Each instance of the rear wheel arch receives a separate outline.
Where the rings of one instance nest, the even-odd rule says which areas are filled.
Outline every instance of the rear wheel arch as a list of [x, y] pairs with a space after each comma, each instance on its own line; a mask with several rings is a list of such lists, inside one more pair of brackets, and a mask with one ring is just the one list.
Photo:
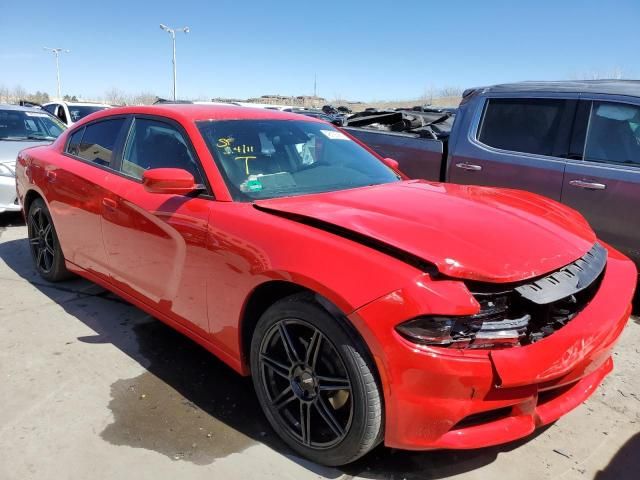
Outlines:
[[30, 189], [25, 195], [23, 205], [23, 210], [25, 217], [27, 216], [31, 205], [35, 199], [40, 198], [47, 206], [47, 203], [43, 196], [40, 193], [33, 189]]

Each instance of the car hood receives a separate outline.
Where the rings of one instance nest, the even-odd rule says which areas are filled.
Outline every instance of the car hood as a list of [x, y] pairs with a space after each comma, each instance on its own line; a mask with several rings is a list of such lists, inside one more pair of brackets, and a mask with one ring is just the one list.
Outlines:
[[580, 214], [552, 200], [525, 191], [416, 181], [401, 182], [320, 194], [256, 201], [256, 208], [306, 223], [335, 232], [330, 226], [336, 226], [340, 232], [355, 232], [359, 238], [368, 238], [431, 263], [444, 275], [472, 280], [494, 282], [513, 282], [528, 279], [559, 269], [584, 255], [597, 240], [591, 228]]
[[31, 147], [40, 146], [52, 143], [52, 140], [40, 141], [34, 141], [30, 140], [22, 141], [4, 140], [0, 140], [0, 163], [15, 164], [16, 159], [20, 151]]

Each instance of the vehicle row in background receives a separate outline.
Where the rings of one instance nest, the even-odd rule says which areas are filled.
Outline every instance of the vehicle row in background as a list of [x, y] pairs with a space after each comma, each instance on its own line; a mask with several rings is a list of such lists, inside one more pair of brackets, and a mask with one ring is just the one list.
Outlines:
[[0, 213], [21, 210], [16, 194], [15, 175], [15, 164], [18, 153], [25, 148], [42, 145], [50, 143], [64, 131], [65, 127], [59, 120], [39, 108], [13, 105], [0, 105]]
[[78, 102], [56, 101], [42, 105], [42, 109], [55, 116], [62, 121], [65, 125], [70, 126], [78, 121], [88, 115], [105, 109], [112, 108], [112, 105], [89, 102]]

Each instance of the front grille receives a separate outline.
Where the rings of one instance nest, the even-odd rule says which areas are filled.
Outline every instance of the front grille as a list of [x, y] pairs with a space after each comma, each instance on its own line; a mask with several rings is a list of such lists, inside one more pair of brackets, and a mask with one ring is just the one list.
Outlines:
[[473, 317], [483, 320], [483, 324], [479, 332], [485, 331], [492, 335], [500, 334], [516, 340], [518, 345], [528, 345], [547, 337], [566, 325], [588, 305], [597, 293], [603, 277], [606, 264], [607, 251], [597, 242], [587, 254], [569, 265], [536, 280], [509, 285], [469, 283], [468, 286], [481, 306], [480, 312]]

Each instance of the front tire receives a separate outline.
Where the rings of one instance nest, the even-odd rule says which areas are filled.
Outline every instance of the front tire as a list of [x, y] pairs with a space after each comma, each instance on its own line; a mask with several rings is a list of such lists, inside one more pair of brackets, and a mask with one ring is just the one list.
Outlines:
[[41, 277], [50, 282], [56, 282], [70, 278], [71, 274], [66, 268], [64, 258], [51, 216], [46, 205], [42, 199], [38, 198], [31, 203], [27, 217], [28, 236], [30, 249], [34, 265]]
[[374, 368], [363, 342], [342, 323], [319, 305], [310, 294], [297, 294], [276, 302], [260, 317], [252, 339], [251, 352], [251, 367], [253, 382], [258, 398], [268, 420], [278, 435], [297, 453], [317, 463], [332, 466], [342, 465], [353, 461], [365, 454], [380, 442], [383, 430], [382, 411], [382, 399]]

